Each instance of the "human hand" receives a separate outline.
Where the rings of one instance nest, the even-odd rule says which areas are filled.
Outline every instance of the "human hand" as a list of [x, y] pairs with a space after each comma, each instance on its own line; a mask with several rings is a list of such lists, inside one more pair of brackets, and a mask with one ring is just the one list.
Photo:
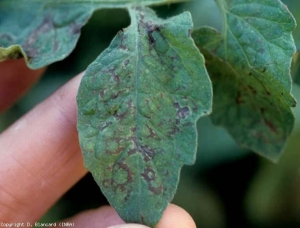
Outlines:
[[[85, 175], [87, 171], [83, 166], [83, 161], [78, 142], [76, 126], [76, 95], [82, 74], [74, 78], [48, 98], [12, 125], [0, 135], [0, 223], [27, 222], [34, 224], [63, 194]], [[7, 61], [0, 64], [0, 112], [8, 108], [28, 90], [41, 76], [43, 70], [32, 71], [27, 68], [22, 58], [21, 60]], [[103, 228], [108, 227], [131, 228], [146, 227], [139, 225], [125, 224], [112, 207], [107, 206], [83, 212], [65, 221], [74, 223], [75, 227]], [[174, 205], [169, 205], [157, 227], [162, 228], [191, 228], [196, 227], [191, 217], [182, 209]]]

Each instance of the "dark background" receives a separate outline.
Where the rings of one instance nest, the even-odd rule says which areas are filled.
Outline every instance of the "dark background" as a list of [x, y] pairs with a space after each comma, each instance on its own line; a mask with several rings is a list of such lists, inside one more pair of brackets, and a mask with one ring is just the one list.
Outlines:
[[[197, 227], [208, 228], [239, 227], [300, 227], [300, 178], [299, 174], [300, 160], [300, 146], [299, 142], [300, 136], [300, 106], [294, 109], [296, 120], [296, 125], [293, 133], [288, 142], [284, 153], [277, 165], [249, 151], [245, 151], [239, 148], [223, 128], [212, 125], [209, 116], [198, 121], [198, 138], [199, 144], [196, 164], [192, 166], [184, 166], [177, 192], [173, 202], [187, 210], [197, 223]], [[25, 113], [71, 78], [85, 69], [109, 44], [112, 39], [119, 30], [128, 26], [130, 21], [126, 10], [98, 10], [83, 29], [77, 48], [69, 57], [48, 67], [47, 72], [39, 83], [17, 104], [10, 110], [0, 116], [0, 130], [4, 129], [12, 122]], [[88, 174], [68, 192], [64, 195], [56, 205], [43, 217], [41, 221], [50, 222], [71, 216], [83, 210], [107, 204], [106, 200], [90, 174]], [[209, 25], [221, 30], [221, 20], [219, 12], [213, 0], [197, 0], [187, 3], [170, 5], [154, 8], [160, 16], [166, 18], [188, 10], [192, 13], [195, 27], [203, 25]], [[295, 17], [300, 19], [300, 2], [297, 0], [283, 1], [288, 4]], [[294, 84], [293, 94], [300, 102], [300, 88]], [[294, 35], [297, 45], [300, 34], [297, 28]]]

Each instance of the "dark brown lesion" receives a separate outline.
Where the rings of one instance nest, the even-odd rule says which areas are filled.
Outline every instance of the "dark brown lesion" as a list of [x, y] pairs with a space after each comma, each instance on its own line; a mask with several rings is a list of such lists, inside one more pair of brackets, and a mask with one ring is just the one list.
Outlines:
[[163, 186], [162, 185], [161, 183], [159, 187], [148, 186], [149, 191], [150, 191], [154, 194], [156, 195], [161, 194], [164, 190]]
[[125, 39], [127, 39], [128, 35], [126, 35], [124, 30], [122, 29], [123, 30], [119, 31], [117, 35], [119, 35], [121, 37], [121, 41], [119, 47], [121, 50], [127, 51], [128, 49], [128, 48], [124, 43]]
[[127, 59], [124, 61], [124, 66], [127, 67], [129, 65], [130, 61], [131, 60]]
[[150, 182], [155, 180], [156, 178], [156, 174], [154, 170], [150, 167], [147, 167], [141, 175], [146, 182]]
[[155, 150], [147, 146], [143, 146], [145, 145], [137, 147], [139, 148], [139, 150], [143, 156], [144, 157], [144, 161], [148, 162], [152, 160], [154, 157], [156, 153]]
[[165, 39], [161, 32], [161, 26], [156, 24], [152, 21], [147, 21], [145, 22], [142, 18], [138, 26], [140, 30], [140, 26], [146, 31], [148, 40], [150, 46], [153, 46], [155, 44], [156, 40], [154, 36], [155, 31], [156, 32], [164, 39]]
[[120, 84], [120, 76], [115, 72], [116, 68], [108, 70], [108, 74], [109, 72], [115, 82], [116, 82], [118, 87]]
[[100, 94], [99, 94], [102, 99], [103, 99], [105, 94], [106, 88], [103, 88], [100, 92]]
[[134, 173], [133, 172], [130, 168], [126, 163], [125, 161], [122, 161], [115, 164], [114, 171], [112, 172], [116, 173], [119, 170], [126, 172], [127, 176], [127, 178], [121, 183], [117, 183], [113, 178], [111, 181], [112, 186], [114, 191], [117, 191], [118, 188], [121, 192], [127, 192], [128, 190], [128, 184], [132, 183], [133, 181], [133, 177]]
[[176, 117], [180, 119], [184, 119], [188, 116], [190, 115], [190, 111], [189, 107], [185, 106], [184, 107], [180, 107], [180, 106], [178, 102], [176, 102], [175, 101], [174, 106], [177, 110], [176, 115]]
[[[39, 26], [34, 30], [31, 33], [25, 41], [23, 42], [22, 47], [27, 55], [31, 58], [35, 57], [38, 53], [38, 51], [34, 45], [40, 36], [54, 29], [55, 27], [54, 23], [53, 22], [53, 17], [51, 14], [47, 14]], [[55, 40], [57, 39], [54, 39], [54, 43], [55, 45]]]
[[148, 162], [152, 160], [156, 154], [156, 151], [152, 148], [146, 145], [142, 145], [142, 141], [141, 138], [136, 137], [137, 129], [136, 127], [135, 127], [130, 128], [130, 129], [132, 133], [132, 136], [129, 137], [125, 140], [131, 141], [133, 142], [134, 148], [131, 148], [128, 153], [128, 154], [133, 155], [131, 154], [139, 153], [142, 155], [145, 162]]
[[105, 122], [105, 124], [104, 125], [100, 127], [100, 131], [103, 131], [104, 130], [112, 124], [112, 123], [110, 120], [109, 122]]
[[277, 127], [270, 121], [266, 119], [264, 119], [265, 124], [266, 124], [271, 131], [276, 134], [278, 133]]
[[156, 139], [157, 140], [161, 140], [159, 138], [156, 134], [154, 130], [148, 125], [146, 125], [149, 133], [150, 134], [146, 137], [149, 138]]
[[128, 111], [121, 112], [123, 113], [118, 113], [118, 111], [117, 111], [112, 115], [119, 121], [123, 119], [128, 115], [127, 112]]
[[146, 221], [144, 216], [142, 214], [140, 217], [142, 224], [146, 224]]
[[189, 107], [183, 107], [179, 109], [176, 114], [179, 119], [185, 119], [190, 113]]

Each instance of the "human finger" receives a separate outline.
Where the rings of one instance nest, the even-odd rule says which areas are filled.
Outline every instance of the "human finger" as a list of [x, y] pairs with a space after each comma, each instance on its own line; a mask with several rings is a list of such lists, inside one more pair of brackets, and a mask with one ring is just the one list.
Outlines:
[[[83, 212], [71, 218], [64, 220], [64, 222], [69, 222], [74, 223], [74, 227], [89, 228], [146, 228], [148, 227], [143, 225], [137, 224], [126, 224], [118, 215], [114, 209], [110, 206], [106, 206], [98, 209], [95, 209]], [[193, 220], [189, 214], [183, 209], [171, 203], [164, 212], [162, 217], [160, 221], [157, 226], [157, 228], [197, 228]]]
[[18, 60], [10, 60], [0, 63], [0, 112], [2, 112], [9, 108], [12, 104], [16, 102], [19, 98], [27, 92], [31, 86], [35, 84], [41, 76], [44, 71], [44, 68], [36, 70], [32, 70], [27, 67], [23, 58]]
[[51, 96], [32, 110], [27, 114], [16, 122], [0, 135], [0, 222], [32, 222], [36, 221], [73, 185], [86, 173], [81, 155], [77, 136], [76, 125], [76, 95], [82, 74], [74, 78]]

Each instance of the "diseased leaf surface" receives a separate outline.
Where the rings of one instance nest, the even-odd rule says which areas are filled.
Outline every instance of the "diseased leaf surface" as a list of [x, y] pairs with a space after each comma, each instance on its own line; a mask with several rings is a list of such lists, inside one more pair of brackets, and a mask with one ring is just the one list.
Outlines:
[[77, 99], [78, 105], [78, 127], [80, 143], [84, 154], [85, 165], [91, 172], [109, 201], [125, 221], [146, 224], [153, 227], [159, 220], [164, 210], [174, 195], [178, 181], [180, 170], [183, 164], [193, 164], [195, 159], [196, 143], [196, 121], [200, 116], [209, 114], [211, 107], [212, 92], [211, 83], [204, 66], [204, 60], [189, 34], [192, 28], [191, 15], [187, 12], [167, 20], [158, 19], [154, 12], [147, 8], [131, 8], [130, 13], [132, 22], [129, 28], [119, 32], [108, 48], [89, 66], [80, 86]]
[[214, 92], [212, 120], [216, 125], [223, 125], [241, 146], [248, 148], [272, 160], [277, 160], [288, 136], [291, 132], [294, 124], [294, 118], [290, 108], [295, 106], [296, 102], [290, 93], [291, 87], [290, 67], [295, 48], [291, 32], [295, 27], [295, 22], [285, 5], [276, 0], [219, 0], [218, 4], [224, 16], [224, 30], [222, 34], [211, 28], [202, 28], [193, 32], [193, 37], [197, 45], [203, 52], [206, 58], [208, 70], [213, 83]]
[[60, 1], [52, 0], [36, 0], [32, 1], [20, 0], [0, 0], [0, 62], [9, 59], [15, 59], [25, 57], [29, 67], [33, 69], [37, 69], [63, 59], [70, 54], [75, 47], [80, 34], [81, 27], [87, 22], [89, 18], [96, 9], [107, 8], [125, 7], [132, 4], [144, 4], [142, 5], [169, 3], [183, 1], [181, 0], [96, 0], [92, 1], [86, 0], [64, 0]]

